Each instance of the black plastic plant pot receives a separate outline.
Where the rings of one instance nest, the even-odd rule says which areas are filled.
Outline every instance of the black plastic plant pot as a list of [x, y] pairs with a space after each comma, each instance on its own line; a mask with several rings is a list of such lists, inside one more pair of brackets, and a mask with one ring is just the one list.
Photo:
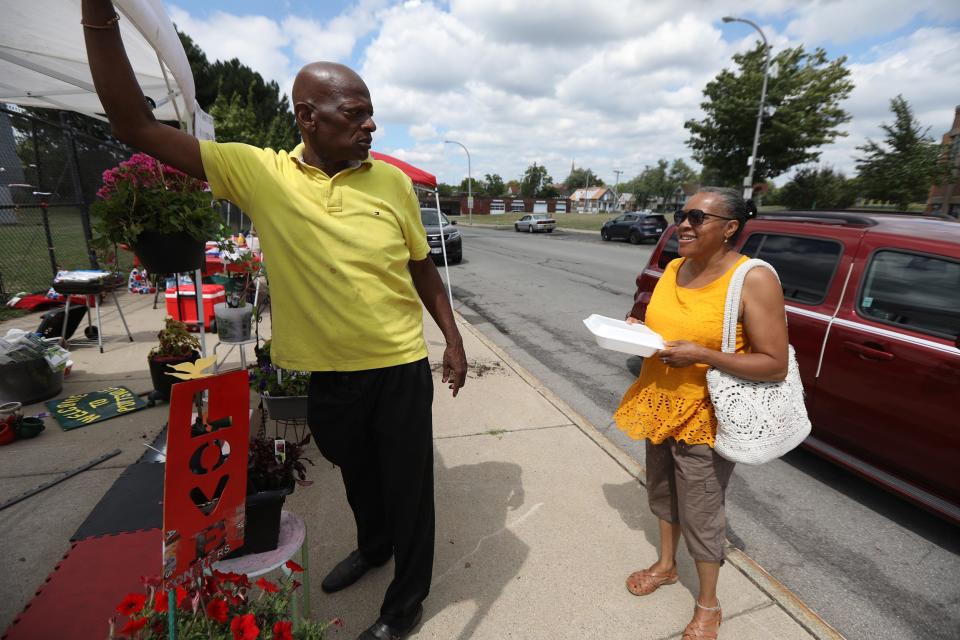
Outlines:
[[163, 233], [152, 231], [143, 231], [132, 245], [134, 251], [141, 264], [152, 274], [171, 274], [195, 271], [204, 267], [206, 241], [196, 239], [184, 232], [168, 233]]
[[308, 410], [308, 396], [272, 396], [265, 394], [261, 394], [269, 418], [275, 420], [287, 420], [306, 419]]
[[0, 366], [0, 401], [14, 401], [27, 405], [54, 397], [62, 391], [64, 371], [52, 371], [44, 358], [18, 362], [11, 362]]
[[160, 356], [148, 357], [148, 361], [151, 378], [155, 390], [160, 400], [169, 401], [172, 385], [180, 380], [168, 374], [174, 371], [167, 366], [188, 362], [194, 362], [199, 358], [199, 354], [195, 352], [187, 356]]
[[293, 485], [286, 488], [249, 494], [246, 498], [246, 510], [243, 546], [227, 555], [226, 558], [232, 558], [275, 550], [278, 546], [281, 515], [286, 496], [293, 492]]

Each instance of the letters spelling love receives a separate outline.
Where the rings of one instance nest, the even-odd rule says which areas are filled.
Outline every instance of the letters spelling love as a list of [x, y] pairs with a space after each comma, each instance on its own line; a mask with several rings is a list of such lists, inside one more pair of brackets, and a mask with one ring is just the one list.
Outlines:
[[[249, 431], [249, 393], [247, 372], [240, 370], [178, 383], [172, 387], [169, 419], [163, 512], [164, 549], [163, 556], [163, 577], [172, 581], [199, 563], [203, 565], [213, 562], [242, 545], [245, 520], [246, 481]], [[194, 399], [204, 392], [208, 392], [208, 409], [195, 430]]]

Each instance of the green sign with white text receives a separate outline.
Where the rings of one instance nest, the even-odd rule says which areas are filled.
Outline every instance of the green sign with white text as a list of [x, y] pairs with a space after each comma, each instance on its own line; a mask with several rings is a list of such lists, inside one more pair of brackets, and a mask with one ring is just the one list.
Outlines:
[[45, 404], [64, 430], [69, 430], [86, 426], [90, 424], [141, 409], [146, 406], [146, 402], [128, 388], [120, 386], [94, 392], [73, 395], [61, 399], [49, 401]]

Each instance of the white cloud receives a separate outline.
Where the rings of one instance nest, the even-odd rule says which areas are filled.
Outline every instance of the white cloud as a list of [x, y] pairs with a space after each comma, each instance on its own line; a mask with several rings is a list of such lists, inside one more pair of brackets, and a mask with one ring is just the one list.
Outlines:
[[907, 37], [890, 42], [874, 51], [873, 61], [851, 64], [851, 76], [855, 86], [850, 98], [843, 106], [852, 114], [853, 120], [846, 128], [850, 135], [823, 149], [821, 162], [833, 165], [849, 174], [853, 174], [855, 167], [854, 157], [859, 155], [855, 147], [864, 144], [866, 138], [880, 139], [883, 135], [880, 125], [884, 122], [891, 122], [890, 100], [900, 93], [909, 102], [921, 124], [930, 127], [930, 133], [937, 141], [951, 127], [955, 107], [960, 101], [956, 88], [960, 79], [960, 29], [928, 28], [918, 30]]
[[219, 11], [214, 12], [206, 19], [196, 18], [178, 6], [170, 5], [168, 14], [180, 30], [192, 37], [211, 61], [237, 58], [269, 80], [275, 80], [284, 84], [291, 74], [291, 58], [283, 51], [291, 40], [277, 22], [266, 17], [257, 15], [239, 16]]
[[815, 0], [799, 6], [797, 10], [798, 16], [787, 25], [788, 33], [810, 44], [820, 44], [826, 42], [841, 44], [853, 42], [861, 38], [892, 32], [908, 24], [920, 15], [933, 20], [960, 20], [960, 3], [955, 0], [914, 0], [907, 2], [899, 0]]
[[612, 169], [623, 169], [626, 180], [660, 157], [689, 159], [684, 121], [701, 116], [702, 88], [722, 68], [731, 66], [731, 54], [752, 47], [758, 35], [745, 25], [723, 27], [719, 17], [729, 14], [757, 19], [776, 50], [800, 44], [826, 46], [831, 59], [844, 53], [843, 43], [883, 35], [919, 20], [928, 26], [857, 56], [850, 66], [856, 88], [844, 107], [853, 114], [847, 137], [824, 149], [822, 160], [851, 173], [855, 149], [867, 136], [880, 137], [879, 124], [889, 118], [888, 99], [902, 92], [937, 137], [951, 124], [960, 70], [960, 26], [948, 22], [960, 18], [960, 2], [940, 0], [917, 0], [909, 4], [895, 0], [729, 0], [723, 4], [694, 0], [681, 5], [669, 0], [624, 0], [620, 3], [574, 0], [452, 0], [422, 1], [359, 0], [332, 19], [317, 20], [290, 13], [275, 21], [262, 16], [233, 16], [220, 11], [200, 20], [173, 6], [170, 15], [213, 59], [237, 57], [288, 91], [293, 74], [303, 63], [323, 58], [354, 64], [370, 86], [378, 121], [377, 147], [425, 167], [446, 182], [460, 183], [467, 166], [461, 149], [443, 143], [443, 139], [458, 139], [471, 149], [474, 176], [497, 172], [506, 179], [517, 178], [532, 161], [545, 165], [556, 180], [565, 178], [572, 160], [612, 180]]

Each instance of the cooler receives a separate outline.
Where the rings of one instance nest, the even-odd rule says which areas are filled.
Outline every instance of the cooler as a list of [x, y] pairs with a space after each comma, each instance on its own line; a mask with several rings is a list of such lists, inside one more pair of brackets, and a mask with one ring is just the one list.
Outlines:
[[[167, 288], [165, 294], [167, 314], [176, 319], [188, 323], [197, 323], [197, 306], [195, 296], [195, 290], [193, 285], [179, 285], [180, 304], [178, 309], [177, 290], [173, 287]], [[215, 316], [214, 311], [214, 305], [226, 301], [225, 290], [223, 286], [214, 284], [203, 284], [202, 289], [204, 324], [206, 330], [210, 330]], [[182, 308], [182, 318], [180, 312]]]

